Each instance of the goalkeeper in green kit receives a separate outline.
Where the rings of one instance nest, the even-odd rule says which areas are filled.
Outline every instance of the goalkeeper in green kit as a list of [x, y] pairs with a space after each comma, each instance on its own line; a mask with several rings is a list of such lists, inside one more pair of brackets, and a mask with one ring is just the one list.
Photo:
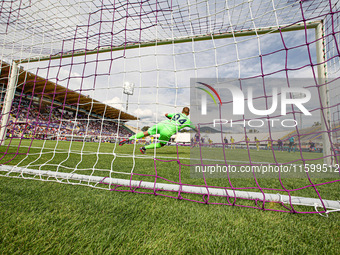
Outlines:
[[132, 136], [128, 139], [123, 140], [118, 144], [121, 146], [126, 143], [132, 140], [136, 139], [140, 139], [147, 136], [159, 134], [159, 142], [148, 145], [140, 148], [141, 153], [144, 155], [147, 149], [159, 148], [165, 146], [172, 136], [182, 129], [186, 127], [190, 127], [197, 132], [197, 130], [188, 117], [190, 111], [188, 107], [183, 107], [182, 113], [164, 114], [168, 119], [161, 122], [151, 127], [145, 132], [140, 132]]

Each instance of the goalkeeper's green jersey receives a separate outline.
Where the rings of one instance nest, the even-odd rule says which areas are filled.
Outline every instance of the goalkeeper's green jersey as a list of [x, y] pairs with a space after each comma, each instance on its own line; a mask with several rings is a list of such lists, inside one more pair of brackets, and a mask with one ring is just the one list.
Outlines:
[[186, 115], [182, 113], [174, 113], [166, 115], [172, 119], [165, 120], [159, 123], [160, 124], [166, 128], [169, 133], [174, 134], [186, 127], [189, 127], [195, 129], [195, 127], [190, 120], [187, 115]]

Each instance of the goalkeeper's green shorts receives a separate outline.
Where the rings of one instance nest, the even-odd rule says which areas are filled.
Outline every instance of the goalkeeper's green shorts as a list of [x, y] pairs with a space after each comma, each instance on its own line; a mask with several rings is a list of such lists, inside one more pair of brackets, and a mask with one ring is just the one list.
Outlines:
[[149, 128], [148, 131], [149, 135], [154, 135], [158, 134], [160, 135], [159, 140], [160, 143], [166, 144], [170, 139], [173, 134], [174, 133], [169, 132], [165, 124], [159, 123]]

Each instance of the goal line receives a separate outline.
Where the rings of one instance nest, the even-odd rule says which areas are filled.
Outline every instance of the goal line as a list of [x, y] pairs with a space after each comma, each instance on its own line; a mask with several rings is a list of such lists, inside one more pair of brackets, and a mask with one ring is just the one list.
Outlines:
[[278, 202], [283, 204], [292, 205], [308, 206], [318, 208], [327, 208], [326, 213], [332, 212], [340, 210], [340, 201], [329, 200], [285, 195], [269, 193], [254, 192], [235, 190], [229, 190], [221, 188], [204, 187], [200, 186], [186, 185], [172, 184], [152, 182], [105, 177], [84, 175], [73, 173], [67, 173], [44, 170], [39, 170], [5, 165], [1, 165], [0, 169], [6, 172], [9, 177], [11, 173], [29, 174], [29, 175], [68, 180], [78, 181], [97, 184], [105, 183], [111, 186], [117, 185], [132, 188], [142, 188], [157, 191], [165, 191], [181, 193], [185, 193], [203, 195], [219, 196], [234, 199], [238, 198], [266, 202]]

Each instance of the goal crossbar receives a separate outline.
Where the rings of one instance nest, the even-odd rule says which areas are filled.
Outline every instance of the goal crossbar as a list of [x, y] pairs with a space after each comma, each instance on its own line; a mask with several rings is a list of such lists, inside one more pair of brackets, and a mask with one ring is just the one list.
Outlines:
[[286, 204], [318, 207], [324, 207], [328, 209], [336, 211], [340, 210], [340, 201], [328, 200], [313, 198], [300, 197], [269, 193], [254, 192], [235, 190], [229, 190], [220, 188], [216, 188], [196, 186], [149, 182], [145, 181], [131, 180], [107, 177], [94, 176], [71, 173], [60, 172], [45, 170], [39, 170], [5, 165], [1, 165], [0, 170], [7, 172], [8, 176], [11, 173], [29, 174], [29, 175], [45, 177], [68, 180], [79, 181], [98, 184], [104, 182], [110, 185], [118, 185], [126, 187], [141, 188], [150, 189], [160, 191], [180, 192], [204, 195], [220, 196], [232, 198], [238, 198], [263, 201], [268, 202], [279, 202]]
[[309, 29], [315, 29], [323, 21], [312, 21], [305, 23], [297, 23], [293, 25], [272, 26], [263, 28], [249, 29], [230, 31], [223, 33], [214, 33], [210, 34], [193, 36], [189, 37], [184, 37], [175, 39], [157, 40], [148, 42], [125, 44], [119, 46], [115, 46], [101, 47], [91, 50], [73, 51], [59, 54], [30, 58], [15, 60], [15, 62], [19, 63], [23, 63], [43, 61], [57, 59], [74, 57], [88, 55], [110, 52], [139, 48], [158, 46], [165, 45], [182, 43], [211, 40], [214, 39], [220, 39], [237, 37], [258, 35], [272, 33], [286, 32]]

